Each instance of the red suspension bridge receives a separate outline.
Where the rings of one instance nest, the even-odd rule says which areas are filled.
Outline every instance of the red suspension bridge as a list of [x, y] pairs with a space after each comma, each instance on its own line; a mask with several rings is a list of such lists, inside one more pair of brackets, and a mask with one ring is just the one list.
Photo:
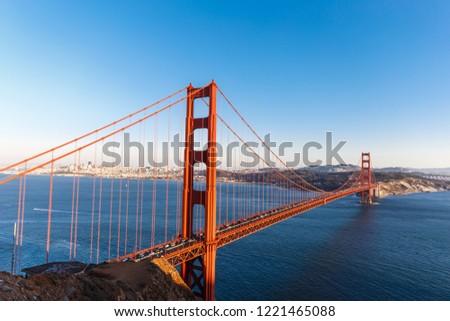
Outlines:
[[[187, 285], [205, 300], [214, 300], [216, 250], [220, 247], [294, 216], [352, 194], [360, 194], [362, 203], [370, 204], [377, 188], [369, 153], [362, 153], [361, 164], [340, 187], [332, 191], [326, 191], [309, 183], [266, 143], [215, 83], [211, 83], [201, 88], [185, 87], [150, 105], [88, 133], [31, 157], [0, 169], [0, 187], [12, 186], [10, 189], [0, 189], [0, 193], [7, 196], [15, 210], [14, 256], [12, 272], [20, 273], [23, 256], [28, 264], [66, 259], [91, 262], [153, 259], [162, 256], [175, 266], [180, 266], [180, 272]], [[185, 141], [180, 145], [179, 133], [185, 134]]]

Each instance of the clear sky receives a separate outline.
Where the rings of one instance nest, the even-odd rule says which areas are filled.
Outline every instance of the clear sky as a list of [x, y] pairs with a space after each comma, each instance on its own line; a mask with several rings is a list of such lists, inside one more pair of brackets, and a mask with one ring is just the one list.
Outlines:
[[348, 140], [342, 151], [344, 158], [350, 162], [357, 160], [361, 151], [372, 151], [375, 166], [450, 167], [450, 1], [382, 1], [110, 1], [36, 1], [0, 0], [0, 133], [1, 163], [13, 161], [60, 143], [133, 111], [190, 83], [199, 86], [215, 80], [261, 134], [270, 132], [276, 141], [291, 140], [300, 144], [313, 140], [324, 142], [326, 131], [333, 131], [335, 140]]

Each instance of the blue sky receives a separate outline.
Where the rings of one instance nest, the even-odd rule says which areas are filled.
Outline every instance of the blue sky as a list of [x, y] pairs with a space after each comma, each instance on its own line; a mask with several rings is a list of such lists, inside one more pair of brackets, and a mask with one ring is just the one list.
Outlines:
[[0, 110], [2, 117], [0, 132], [1, 164], [17, 160], [76, 136], [133, 111], [190, 83], [200, 86], [214, 79], [261, 134], [271, 132], [274, 139], [280, 141], [293, 141], [300, 145], [312, 140], [324, 142], [326, 131], [332, 131], [336, 140], [348, 140], [342, 151], [345, 161], [356, 162], [361, 151], [372, 151], [374, 166], [449, 167], [450, 160], [450, 1], [146, 1], [33, 1], [1, 0], [0, 5]]

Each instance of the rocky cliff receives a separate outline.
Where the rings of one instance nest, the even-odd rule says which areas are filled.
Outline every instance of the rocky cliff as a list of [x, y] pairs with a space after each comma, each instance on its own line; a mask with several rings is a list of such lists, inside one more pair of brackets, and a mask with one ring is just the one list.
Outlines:
[[410, 176], [405, 178], [400, 179], [382, 180], [380, 182], [380, 196], [409, 194], [411, 193], [430, 192], [450, 190], [450, 182], [440, 181], [422, 178]]
[[0, 300], [196, 300], [194, 294], [185, 284], [176, 270], [165, 259], [156, 259], [152, 261], [144, 260], [137, 263], [131, 262], [123, 262], [97, 265], [76, 273], [53, 272], [36, 274], [26, 278], [15, 276], [5, 272], [0, 272]]

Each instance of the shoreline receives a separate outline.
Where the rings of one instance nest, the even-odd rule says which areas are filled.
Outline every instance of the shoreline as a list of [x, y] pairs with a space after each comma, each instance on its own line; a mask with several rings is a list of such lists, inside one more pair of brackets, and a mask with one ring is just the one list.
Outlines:
[[425, 191], [421, 191], [409, 192], [398, 194], [387, 194], [380, 197], [378, 198], [381, 199], [392, 197], [397, 197], [413, 195], [418, 194], [428, 194], [439, 193], [443, 193], [450, 192], [450, 189], [441, 189], [443, 190]]
[[[441, 181], [411, 176], [398, 179], [389, 179], [385, 180], [381, 179], [379, 182], [380, 188], [379, 199], [391, 196], [397, 196], [422, 193], [445, 192], [450, 190], [450, 181]], [[120, 179], [160, 181], [165, 182], [169, 181], [178, 182], [183, 182], [183, 177], [179, 175], [171, 175], [167, 176], [163, 175], [149, 176], [141, 176], [134, 173], [120, 173], [123, 175], [95, 175], [99, 173], [62, 173], [60, 172], [52, 174], [57, 177], [67, 177], [71, 178], [75, 177], [84, 178], [91, 178]], [[247, 181], [244, 179], [241, 180], [233, 179], [233, 176], [225, 176], [221, 177], [217, 176], [217, 182], [221, 184], [256, 184], [256, 182]], [[26, 175], [35, 176], [50, 176], [50, 173], [31, 173]], [[197, 182], [205, 182], [205, 177], [200, 174], [197, 178]], [[19, 173], [11, 172], [1, 173], [3, 175], [16, 175]], [[264, 185], [277, 185], [268, 182]]]

